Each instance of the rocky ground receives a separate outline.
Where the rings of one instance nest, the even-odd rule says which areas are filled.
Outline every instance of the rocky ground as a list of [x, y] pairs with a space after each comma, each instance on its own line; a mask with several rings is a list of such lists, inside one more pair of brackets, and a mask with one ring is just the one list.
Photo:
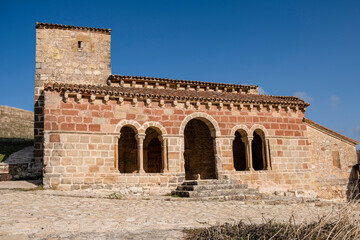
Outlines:
[[[183, 235], [182, 230], [186, 228], [197, 228], [230, 222], [240, 221], [260, 223], [266, 220], [273, 219], [280, 222], [286, 222], [292, 217], [296, 222], [311, 221], [316, 221], [319, 217], [328, 213], [338, 211], [343, 204], [317, 201], [304, 201], [297, 199], [289, 199], [234, 201], [192, 201], [188, 199], [180, 199], [167, 196], [153, 197], [127, 196], [122, 199], [109, 199], [110, 192], [62, 192], [50, 190], [32, 190], [16, 189], [3, 183], [0, 187], [0, 239], [181, 239]], [[23, 187], [31, 188], [30, 184]]]

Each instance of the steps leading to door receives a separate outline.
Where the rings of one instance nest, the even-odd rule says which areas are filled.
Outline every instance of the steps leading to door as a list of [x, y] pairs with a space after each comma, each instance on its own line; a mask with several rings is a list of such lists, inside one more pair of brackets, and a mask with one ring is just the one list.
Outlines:
[[174, 190], [171, 194], [174, 196], [195, 198], [208, 199], [238, 200], [251, 199], [260, 199], [261, 195], [257, 189], [250, 189], [247, 184], [240, 184], [234, 180], [221, 180], [212, 179], [208, 180], [189, 180], [185, 181]]

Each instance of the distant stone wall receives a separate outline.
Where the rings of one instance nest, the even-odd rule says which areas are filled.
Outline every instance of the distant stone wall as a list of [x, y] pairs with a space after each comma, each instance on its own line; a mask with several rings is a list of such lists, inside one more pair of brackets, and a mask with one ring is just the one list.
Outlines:
[[13, 138], [34, 139], [34, 116], [33, 112], [16, 108], [5, 106], [0, 106], [0, 138]]
[[308, 126], [308, 135], [310, 142], [311, 160], [311, 164], [313, 179], [313, 184], [318, 195], [318, 197], [330, 199], [335, 198], [345, 198], [351, 190], [353, 180], [354, 181], [352, 172], [354, 167], [357, 163], [357, 159], [355, 145], [349, 143], [340, 139], [327, 134], [311, 126]]

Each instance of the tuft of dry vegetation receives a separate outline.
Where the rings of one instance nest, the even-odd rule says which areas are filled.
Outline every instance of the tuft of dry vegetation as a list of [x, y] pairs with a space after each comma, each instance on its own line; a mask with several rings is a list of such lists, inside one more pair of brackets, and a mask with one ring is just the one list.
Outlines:
[[236, 224], [226, 224], [207, 228], [197, 229], [190, 229], [184, 230], [187, 240], [193, 239], [204, 240], [209, 239], [230, 240], [234, 239], [245, 240], [268, 239], [276, 239], [311, 240], [315, 239], [320, 240], [337, 239], [341, 239], [345, 240], [350, 239], [360, 239], [360, 220], [357, 209], [360, 205], [358, 200], [353, 200], [339, 208], [339, 209], [319, 218], [317, 222], [312, 222], [308, 223], [304, 222], [299, 224], [295, 223], [294, 217], [291, 217], [287, 223], [277, 223], [270, 220], [266, 220], [261, 224], [256, 224], [252, 223], [246, 224], [243, 221]]

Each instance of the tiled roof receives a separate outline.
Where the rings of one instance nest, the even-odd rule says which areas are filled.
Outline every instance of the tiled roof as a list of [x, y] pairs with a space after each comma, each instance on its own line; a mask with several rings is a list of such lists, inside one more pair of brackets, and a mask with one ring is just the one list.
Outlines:
[[36, 25], [36, 28], [39, 29], [69, 29], [86, 30], [102, 32], [106, 32], [111, 33], [111, 29], [97, 28], [88, 27], [74, 26], [57, 24], [47, 23], [39, 23], [37, 21]]
[[188, 84], [192, 84], [208, 86], [231, 87], [236, 88], [240, 88], [255, 89], [258, 87], [255, 85], [248, 85], [232, 84], [224, 83], [204, 82], [200, 81], [184, 80], [175, 79], [161, 78], [148, 77], [140, 76], [134, 76], [116, 75], [112, 75], [108, 78], [111, 80], [120, 80], [125, 79], [129, 80], [146, 81], [153, 81], [167, 83], [175, 83]]
[[303, 121], [308, 124], [331, 135], [335, 136], [342, 139], [352, 143], [356, 145], [360, 143], [359, 141], [352, 139], [343, 135], [317, 123], [309, 119], [305, 118], [304, 117]]
[[66, 91], [76, 92], [86, 94], [104, 95], [128, 97], [133, 97], [154, 98], [158, 99], [162, 98], [171, 100], [176, 98], [180, 100], [200, 101], [233, 102], [245, 103], [252, 104], [254, 103], [263, 104], [299, 105], [297, 106], [307, 107], [309, 104], [296, 97], [273, 96], [256, 94], [245, 94], [225, 92], [201, 91], [192, 91], [169, 89], [134, 88], [130, 87], [115, 87], [107, 86], [85, 85], [54, 83], [49, 82], [45, 86], [44, 90], [57, 91], [59, 92]]

